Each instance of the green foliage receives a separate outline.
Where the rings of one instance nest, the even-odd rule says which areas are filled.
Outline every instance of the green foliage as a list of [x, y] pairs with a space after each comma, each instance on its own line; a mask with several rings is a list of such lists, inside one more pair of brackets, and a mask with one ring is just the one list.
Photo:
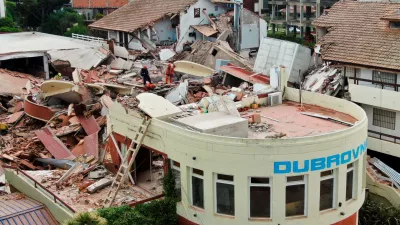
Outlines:
[[175, 176], [172, 171], [171, 166], [170, 164], [168, 168], [170, 168], [165, 176], [164, 175], [163, 182], [163, 187], [166, 198], [170, 198], [175, 199], [177, 198], [176, 191], [175, 186], [176, 188]]
[[[67, 32], [69, 28], [73, 28], [76, 23], [78, 27], [79, 28], [74, 28], [74, 30], [80, 30], [78, 31], [83, 32], [82, 26], [84, 26], [84, 18], [75, 11], [72, 9], [61, 9], [49, 15], [48, 19], [47, 20], [42, 26], [42, 31], [48, 33], [54, 34], [57, 35], [61, 35], [68, 34]], [[87, 33], [87, 28], [86, 31]]]
[[303, 45], [307, 46], [308, 47], [314, 47], [315, 43], [311, 43], [307, 42], [300, 38], [296, 37], [292, 35], [286, 35], [286, 33], [284, 32], [275, 32], [275, 34], [274, 34], [270, 31], [269, 31], [267, 36], [271, 38], [277, 38], [275, 39], [285, 40], [297, 43]]
[[0, 18], [0, 27], [15, 27], [15, 25], [12, 19], [13, 18], [7, 17], [3, 17], [5, 18]]
[[6, 17], [10, 18], [14, 21], [18, 21], [17, 20], [19, 16], [17, 10], [17, 8], [16, 3], [8, 1], [5, 2], [6, 12]]
[[11, 32], [9, 33], [14, 32], [21, 32], [21, 29], [20, 28], [10, 27], [0, 27], [0, 32], [8, 32], [6, 33]]
[[86, 35], [88, 34], [88, 28], [84, 25], [77, 25], [67, 30], [68, 31], [64, 33], [64, 37], [65, 36], [71, 37], [73, 33], [77, 34]]
[[176, 201], [172, 199], [167, 198], [162, 200], [153, 201], [149, 203], [139, 205], [134, 208], [127, 206], [116, 207], [101, 209], [97, 211], [99, 215], [104, 218], [108, 221], [108, 225], [177, 225]]
[[98, 20], [104, 17], [104, 15], [100, 13], [98, 13], [97, 15], [96, 13], [95, 20]]
[[400, 225], [400, 209], [398, 209], [394, 207], [386, 207], [382, 204], [368, 198], [367, 198], [364, 204], [360, 210], [359, 213], [359, 225], [384, 225], [382, 224], [389, 225]]
[[80, 213], [78, 214], [72, 219], [66, 222], [65, 225], [107, 225], [107, 221], [96, 213], [90, 212], [83, 212], [85, 213]]

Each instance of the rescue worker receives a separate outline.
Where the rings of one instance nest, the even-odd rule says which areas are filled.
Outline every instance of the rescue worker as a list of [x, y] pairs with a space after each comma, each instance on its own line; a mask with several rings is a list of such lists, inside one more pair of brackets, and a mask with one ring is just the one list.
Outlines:
[[170, 63], [169, 63], [166, 70], [166, 84], [168, 84], [172, 83], [173, 77], [175, 73], [174, 71], [175, 65]]
[[149, 74], [149, 70], [148, 72], [147, 66], [143, 66], [143, 67], [140, 72], [140, 74], [143, 78], [144, 87], [145, 85], [146, 87], [146, 83], [149, 82], [151, 85], [151, 80]]

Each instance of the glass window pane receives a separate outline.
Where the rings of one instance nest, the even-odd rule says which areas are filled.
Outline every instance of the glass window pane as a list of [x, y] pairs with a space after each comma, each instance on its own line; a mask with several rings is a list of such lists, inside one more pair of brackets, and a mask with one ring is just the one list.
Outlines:
[[173, 161], [173, 165], [176, 167], [180, 168], [180, 163], [175, 161]]
[[325, 171], [321, 172], [321, 177], [329, 176], [333, 174], [333, 170], [327, 170], [329, 171]]
[[234, 181], [234, 180], [233, 176], [229, 175], [218, 174], [217, 176], [219, 180]]
[[251, 183], [254, 184], [269, 184], [269, 178], [260, 178], [252, 177], [251, 179]]
[[216, 185], [217, 191], [216, 189], [217, 199], [217, 213], [230, 215], [234, 215], [234, 186], [230, 184], [217, 183]]
[[353, 170], [348, 172], [347, 173], [346, 193], [346, 201], [347, 201], [353, 198], [353, 182], [354, 172]]
[[301, 185], [297, 185], [289, 186], [286, 187], [286, 217], [301, 215], [304, 215], [305, 211], [305, 186], [306, 185], [302, 184]]
[[353, 168], [353, 163], [349, 163], [351, 164], [347, 164], [347, 169]]
[[321, 211], [324, 210], [328, 209], [333, 208], [333, 199], [334, 183], [334, 179], [332, 178], [333, 179], [328, 179], [320, 182], [320, 209]]
[[287, 182], [291, 182], [302, 181], [304, 180], [304, 176], [293, 176], [291, 177], [287, 177]]
[[199, 207], [200, 208], [204, 208], [204, 191], [203, 187], [204, 187], [203, 183], [203, 179], [202, 179], [192, 176], [192, 194], [193, 206]]
[[250, 187], [250, 217], [258, 217], [269, 218], [270, 216], [270, 211], [271, 198], [270, 200], [271, 195], [270, 191], [270, 187]]

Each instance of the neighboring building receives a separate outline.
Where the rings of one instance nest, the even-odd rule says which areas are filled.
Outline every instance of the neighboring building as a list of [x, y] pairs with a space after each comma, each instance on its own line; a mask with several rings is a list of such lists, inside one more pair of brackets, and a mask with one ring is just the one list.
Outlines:
[[208, 0], [174, 0], [170, 1], [156, 0], [150, 4], [145, 0], [130, 1], [130, 3], [111, 14], [97, 21], [90, 25], [91, 29], [108, 31], [108, 39], [115, 39], [121, 46], [125, 46], [131, 49], [142, 50], [143, 48], [150, 49], [154, 49], [159, 45], [171, 45], [176, 43], [176, 51], [182, 51], [185, 44], [190, 43], [198, 39], [203, 40], [204, 36], [196, 35], [196, 31], [204, 34], [208, 37], [212, 36], [216, 33], [206, 27], [200, 25], [210, 25], [211, 18], [227, 12], [225, 4], [215, 4]]
[[0, 0], [0, 18], [1, 18], [5, 17], [5, 0]]
[[87, 22], [88, 21], [94, 21], [97, 14], [101, 13], [99, 14], [107, 15], [112, 12], [128, 3], [130, 1], [128, 0], [72, 0], [72, 6], [79, 14], [83, 15]]
[[[279, 105], [279, 92], [246, 97], [236, 104], [246, 107], [255, 102], [262, 104], [277, 104], [260, 108], [262, 121], [272, 126], [273, 130], [253, 132], [247, 118], [239, 117], [229, 103], [216, 111], [210, 111], [212, 105], [219, 107], [218, 102], [210, 104], [208, 113], [200, 114], [188, 114], [165, 99], [150, 93], [144, 93], [137, 96], [140, 101], [139, 108], [152, 118], [151, 124], [144, 140], [141, 151], [154, 151], [171, 160], [171, 166], [178, 179], [177, 191], [181, 196], [181, 202], [177, 203], [180, 225], [192, 224], [225, 225], [249, 225], [253, 224], [282, 225], [304, 224], [311, 225], [357, 225], [357, 213], [365, 199], [365, 158], [367, 131], [367, 119], [364, 111], [354, 103], [345, 100], [310, 92], [302, 93], [303, 105], [297, 102], [299, 98], [299, 90], [285, 86], [284, 102]], [[116, 101], [110, 109], [108, 124], [113, 128], [109, 132], [118, 137], [123, 137], [129, 141], [136, 137], [136, 129], [141, 126], [142, 120], [136, 110], [126, 109]], [[322, 113], [327, 116], [346, 121], [348, 125], [301, 114], [298, 109], [304, 109], [309, 113]], [[221, 98], [214, 96], [216, 101]], [[212, 102], [212, 98], [207, 99]]]
[[[347, 78], [351, 100], [361, 106], [365, 111], [368, 117], [368, 150], [368, 154], [377, 155], [390, 166], [400, 172], [400, 167], [398, 163], [398, 159], [392, 156], [400, 157], [400, 96], [399, 92], [400, 82], [400, 3], [362, 2], [345, 1], [337, 3], [313, 23], [317, 28], [317, 37], [321, 46], [320, 51], [323, 60], [331, 62], [333, 66], [340, 67]], [[379, 187], [383, 182], [371, 182], [370, 191], [384, 197], [397, 204], [400, 200], [399, 189], [393, 186]]]
[[[312, 31], [312, 22], [321, 15], [321, 13], [324, 9], [329, 7], [337, 1], [335, 0], [273, 0], [271, 1], [263, 1], [263, 5], [264, 11], [273, 32], [277, 31], [277, 25], [286, 27], [286, 34], [292, 32], [295, 34], [300, 33], [300, 37], [306, 37], [311, 35]], [[266, 2], [268, 6], [265, 5]]]
[[48, 208], [43, 204], [30, 198], [21, 193], [16, 192], [8, 195], [0, 196], [0, 224], [19, 224], [23, 225], [38, 224], [59, 225], [62, 221], [57, 221]]

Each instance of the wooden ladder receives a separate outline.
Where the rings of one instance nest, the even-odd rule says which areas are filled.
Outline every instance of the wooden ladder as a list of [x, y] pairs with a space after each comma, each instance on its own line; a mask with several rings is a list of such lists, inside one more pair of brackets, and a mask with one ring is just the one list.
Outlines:
[[125, 181], [129, 175], [130, 169], [133, 164], [143, 142], [145, 136], [147, 132], [149, 126], [152, 120], [145, 117], [137, 130], [127, 151], [116, 175], [109, 191], [104, 202], [103, 207], [110, 207], [112, 204], [121, 186]]

